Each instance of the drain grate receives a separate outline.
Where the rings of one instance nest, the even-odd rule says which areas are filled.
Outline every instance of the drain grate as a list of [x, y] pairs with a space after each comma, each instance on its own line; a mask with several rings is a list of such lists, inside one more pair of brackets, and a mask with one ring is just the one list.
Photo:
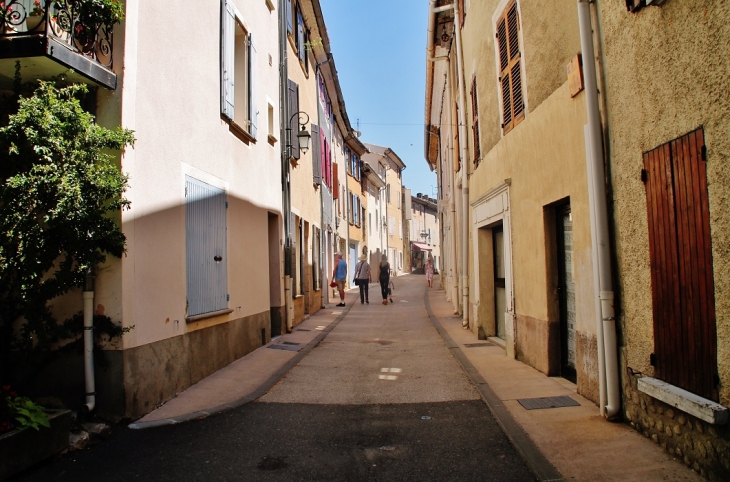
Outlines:
[[533, 398], [525, 399], [519, 399], [517, 400], [525, 409], [530, 410], [537, 409], [558, 408], [565, 407], [580, 406], [580, 404], [569, 396], [558, 396], [556, 397]]
[[298, 343], [286, 341], [282, 341], [281, 343], [285, 345], [287, 345], [298, 346], [302, 344], [300, 343]]
[[301, 348], [300, 346], [292, 345], [274, 344], [276, 345], [269, 345], [266, 347], [273, 349], [285, 350], [290, 351], [296, 351], [298, 352]]
[[294, 330], [294, 331], [298, 331], [309, 332], [313, 331], [311, 329], [299, 328]]
[[472, 343], [464, 344], [465, 349], [466, 348], [485, 347], [490, 347], [497, 346], [493, 344], [488, 342], [483, 342], [481, 343]]

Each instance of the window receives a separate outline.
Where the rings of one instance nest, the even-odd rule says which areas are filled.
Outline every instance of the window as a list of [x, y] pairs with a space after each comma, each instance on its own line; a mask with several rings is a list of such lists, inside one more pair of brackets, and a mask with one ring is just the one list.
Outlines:
[[502, 124], [503, 134], [507, 133], [525, 117], [522, 85], [521, 56], [519, 41], [519, 14], [516, 1], [512, 0], [508, 5], [504, 13], [497, 22], [496, 42], [499, 65], [499, 79], [502, 98], [502, 108], [503, 120]]
[[227, 286], [226, 215], [227, 204], [224, 191], [186, 175], [185, 182], [186, 261], [187, 311], [188, 317], [227, 309]]
[[287, 32], [290, 36], [293, 32], [293, 28], [292, 19], [293, 19], [292, 12], [292, 0], [285, 0], [286, 2], [286, 6], [287, 28]]
[[256, 74], [257, 50], [252, 34], [246, 31], [243, 21], [231, 0], [221, 0], [222, 14], [221, 71], [221, 115], [229, 122], [230, 130], [247, 142], [256, 140], [257, 134], [257, 121], [258, 113], [256, 99]]
[[388, 203], [390, 203], [391, 199], [390, 192], [391, 194], [391, 189], [390, 184], [387, 184], [386, 189], [386, 198]]
[[274, 107], [269, 103], [267, 104], [268, 126], [268, 139], [269, 143], [273, 146], [277, 141], [275, 127], [275, 118]]
[[296, 15], [296, 20], [297, 30], [295, 39], [295, 43], [298, 54], [299, 60], [307, 73], [308, 71], [308, 52], [309, 34], [298, 2], [295, 9]]
[[474, 166], [478, 167], [480, 160], [480, 148], [479, 125], [479, 115], [477, 95], [477, 89], [476, 76], [473, 76], [472, 81], [471, 93], [472, 121], [473, 140], [474, 160]]
[[644, 167], [642, 174], [646, 189], [653, 310], [655, 374], [657, 378], [711, 400], [718, 401], [717, 339], [711, 233], [707, 184], [707, 172], [703, 128], [695, 131], [644, 154]]

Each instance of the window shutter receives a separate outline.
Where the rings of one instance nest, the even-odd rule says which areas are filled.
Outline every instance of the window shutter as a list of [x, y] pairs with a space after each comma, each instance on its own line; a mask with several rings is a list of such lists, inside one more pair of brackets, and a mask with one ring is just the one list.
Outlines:
[[249, 67], [248, 71], [249, 75], [249, 128], [249, 132], [255, 140], [257, 136], [257, 127], [258, 109], [256, 100], [257, 88], [257, 71], [256, 67], [257, 63], [257, 53], [256, 46], [252, 34], [249, 34], [249, 56], [248, 54]]
[[521, 74], [521, 54], [519, 44], [519, 17], [516, 2], [512, 1], [507, 7], [497, 26], [497, 44], [499, 53], [500, 71], [500, 82], [503, 105], [503, 133], [505, 134], [524, 118], [524, 101]]
[[188, 317], [224, 309], [227, 307], [227, 261], [226, 238], [226, 197], [224, 191], [193, 178], [185, 176], [186, 186], [186, 277], [188, 309]]
[[305, 50], [304, 41], [305, 30], [303, 17], [300, 10], [297, 5], [297, 44], [299, 60], [304, 62], [305, 58], [304, 56]]
[[286, 0], [286, 7], [287, 29], [287, 33], [290, 34], [293, 32], [292, 25], [292, 0]]
[[333, 188], [332, 190], [334, 199], [339, 199], [339, 188], [338, 167], [338, 163], [337, 165], [336, 163], [332, 165], [333, 171]]
[[464, 25], [466, 12], [465, 11], [465, 1], [463, 0], [458, 0], [459, 16], [459, 25], [462, 29]]
[[317, 161], [319, 163], [321, 174], [323, 184], [329, 185], [327, 178], [327, 166], [326, 162], [327, 156], [327, 143], [324, 131], [320, 131], [320, 138], [319, 140], [321, 148]]
[[221, 114], [232, 121], [234, 117], [234, 77], [235, 55], [235, 30], [236, 24], [234, 7], [229, 0], [222, 0], [221, 7]]
[[321, 185], [322, 181], [321, 156], [322, 146], [321, 137], [319, 126], [315, 124], [311, 124], [312, 148], [313, 181], [315, 185]]
[[717, 331], [715, 305], [715, 292], [706, 162], [703, 157], [705, 142], [701, 128], [680, 138], [658, 147], [644, 154], [644, 180], [646, 188], [649, 248], [652, 290], [655, 363], [655, 377], [711, 400], [719, 401], [716, 381], [717, 371]]
[[292, 147], [291, 152], [291, 157], [298, 160], [300, 157], [299, 141], [297, 137], [299, 123], [298, 116], [293, 115], [299, 111], [299, 107], [298, 84], [289, 79], [288, 83], [289, 103], [289, 116], [294, 118], [290, 120], [290, 143]]
[[477, 89], [476, 76], [473, 76], [471, 91], [472, 109], [472, 124], [474, 148], [474, 160], [475, 166], [479, 166], [480, 156], [479, 119], [478, 121], [479, 114], [477, 96]]

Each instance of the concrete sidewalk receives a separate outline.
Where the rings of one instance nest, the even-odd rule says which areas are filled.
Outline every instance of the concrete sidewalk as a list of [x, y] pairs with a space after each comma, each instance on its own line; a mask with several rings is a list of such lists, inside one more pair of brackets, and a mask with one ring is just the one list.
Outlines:
[[[476, 387], [504, 430], [541, 480], [620, 481], [699, 481], [703, 479], [626, 425], [603, 421], [595, 404], [577, 394], [575, 385], [561, 378], [548, 377], [524, 364], [506, 357], [504, 349], [497, 345], [477, 339], [470, 331], [462, 329], [460, 318], [454, 315], [443, 290], [426, 288], [425, 277], [416, 275], [398, 277], [398, 283], [423, 284], [424, 289], [408, 290], [419, 295], [407, 300], [411, 309], [425, 309], [434, 326]], [[356, 290], [349, 290], [345, 309], [331, 304], [297, 326], [292, 333], [281, 336], [200, 382], [133, 424], [129, 428], [144, 428], [178, 423], [234, 408], [263, 396], [344, 319], [354, 304], [360, 305]], [[526, 410], [516, 399], [567, 396], [581, 405], [572, 407]], [[556, 475], [555, 468], [563, 478]]]

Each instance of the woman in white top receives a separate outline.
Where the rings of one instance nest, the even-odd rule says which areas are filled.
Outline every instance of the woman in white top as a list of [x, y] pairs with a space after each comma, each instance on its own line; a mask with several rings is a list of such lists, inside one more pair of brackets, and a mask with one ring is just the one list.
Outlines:
[[355, 273], [354, 278], [355, 284], [359, 286], [361, 304], [368, 303], [369, 305], [368, 292], [369, 284], [371, 281], [371, 270], [369, 265], [366, 260], [368, 256], [362, 255], [359, 259], [359, 261], [355, 267]]

